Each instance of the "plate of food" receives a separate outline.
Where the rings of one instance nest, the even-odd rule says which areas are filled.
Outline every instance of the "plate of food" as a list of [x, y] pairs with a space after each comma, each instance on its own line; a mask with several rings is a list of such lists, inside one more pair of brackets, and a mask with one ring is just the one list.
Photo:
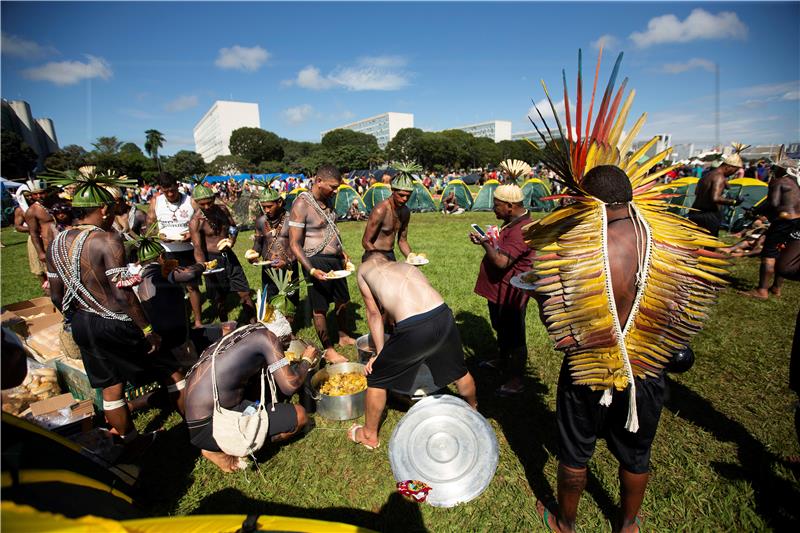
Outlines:
[[163, 230], [158, 236], [160, 241], [169, 243], [174, 242], [186, 242], [189, 232], [187, 231], [182, 232], [178, 230], [179, 231]]
[[325, 274], [327, 279], [341, 279], [351, 275], [353, 271], [347, 270], [333, 270]]
[[526, 290], [534, 290], [536, 287], [535, 283], [539, 278], [535, 271], [529, 271], [516, 276], [512, 277], [510, 281], [511, 285], [519, 289]]
[[260, 260], [262, 261], [258, 261], [250, 263], [251, 265], [256, 266], [273, 266], [277, 264], [279, 262], [276, 260]]
[[203, 263], [206, 269], [203, 273], [203, 275], [209, 275], [218, 273], [223, 271], [224, 269], [219, 263], [217, 259], [215, 259], [210, 261]]
[[422, 253], [418, 254], [411, 252], [406, 259], [406, 263], [416, 266], [420, 266], [428, 264], [430, 262], [427, 258], [426, 254]]

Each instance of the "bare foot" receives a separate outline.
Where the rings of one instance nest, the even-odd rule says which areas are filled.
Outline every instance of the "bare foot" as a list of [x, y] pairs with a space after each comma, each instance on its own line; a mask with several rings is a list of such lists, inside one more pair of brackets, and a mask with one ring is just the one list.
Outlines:
[[567, 530], [562, 530], [559, 526], [556, 515], [549, 511], [541, 501], [537, 500], [536, 505], [536, 510], [544, 525], [549, 531], [560, 533], [563, 531], [569, 531]]
[[[370, 450], [373, 450], [381, 446], [376, 434], [373, 439], [366, 438], [364, 427], [358, 424], [353, 424], [348, 431], [348, 438], [353, 442], [361, 445]], [[359, 436], [359, 431], [360, 433], [360, 439]]]
[[201, 454], [224, 472], [231, 473], [239, 470], [239, 458], [226, 454], [223, 452], [214, 452], [205, 450], [201, 450]]
[[754, 289], [749, 291], [739, 291], [739, 294], [752, 298], [760, 300], [768, 300], [768, 294], [767, 290], [761, 289]]
[[340, 333], [338, 344], [341, 346], [355, 345], [357, 341], [348, 335], [341, 335]]
[[331, 364], [341, 363], [346, 362], [350, 361], [344, 356], [340, 354], [333, 348], [327, 348], [324, 354], [324, 357], [327, 362]]
[[769, 291], [769, 293], [773, 295], [776, 298], [780, 298], [781, 294], [781, 289], [779, 288], [770, 288]]

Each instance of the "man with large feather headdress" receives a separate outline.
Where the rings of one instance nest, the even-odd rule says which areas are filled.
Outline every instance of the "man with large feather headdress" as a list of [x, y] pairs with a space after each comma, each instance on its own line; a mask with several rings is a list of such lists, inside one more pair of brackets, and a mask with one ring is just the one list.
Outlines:
[[[639, 510], [648, 480], [650, 450], [665, 397], [664, 369], [676, 353], [686, 348], [692, 335], [699, 331], [723, 279], [726, 263], [721, 254], [707, 250], [722, 244], [686, 219], [670, 214], [657, 179], [674, 167], [649, 172], [669, 154], [668, 149], [641, 163], [640, 158], [658, 141], [656, 137], [636, 151], [629, 151], [647, 116], [643, 114], [623, 137], [623, 129], [633, 101], [633, 91], [623, 100], [627, 78], [614, 96], [613, 92], [622, 57], [620, 53], [595, 117], [594, 92], [584, 117], [579, 51], [579, 71], [574, 116], [563, 75], [566, 130], [543, 83], [558, 129], [553, 132], [537, 110], [548, 136], [534, 123], [544, 143], [537, 153], [566, 188], [565, 195], [572, 203], [533, 223], [524, 230], [528, 244], [537, 251], [534, 269], [524, 280], [532, 284], [554, 347], [565, 352], [557, 393], [557, 419], [559, 435], [558, 512], [553, 514], [539, 501], [536, 508], [549, 528], [559, 531], [574, 531], [579, 500], [586, 483], [586, 466], [593, 453], [598, 436], [604, 436], [610, 450], [620, 463], [621, 517], [614, 531], [637, 531]], [[598, 57], [595, 86], [600, 65]]]

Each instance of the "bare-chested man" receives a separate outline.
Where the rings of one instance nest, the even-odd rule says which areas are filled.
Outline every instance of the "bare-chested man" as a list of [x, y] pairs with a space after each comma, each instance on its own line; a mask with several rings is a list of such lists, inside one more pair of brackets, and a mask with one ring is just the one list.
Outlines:
[[327, 274], [331, 271], [343, 270], [348, 267], [349, 260], [343, 249], [335, 219], [335, 214], [328, 204], [341, 182], [341, 175], [337, 168], [331, 165], [324, 165], [318, 169], [310, 191], [300, 193], [293, 202], [289, 218], [289, 244], [291, 251], [302, 266], [311, 284], [307, 288], [312, 309], [314, 326], [325, 351], [324, 356], [329, 363], [346, 362], [347, 358], [337, 352], [328, 333], [326, 315], [330, 304], [334, 302], [339, 345], [352, 345], [356, 342], [348, 333], [346, 312], [350, 298], [346, 279], [328, 279]]
[[45, 293], [49, 294], [47, 279], [47, 268], [45, 264], [46, 251], [52, 239], [51, 225], [53, 221], [53, 217], [47, 210], [42, 203], [47, 192], [45, 180], [34, 179], [27, 182], [29, 192], [27, 196], [30, 205], [24, 213], [24, 219], [28, 229], [28, 255], [30, 272], [39, 279], [41, 286]]
[[[756, 289], [743, 293], [744, 295], [763, 300], [768, 299], [770, 293], [779, 298], [781, 292], [782, 278], [775, 273], [775, 264], [777, 259], [781, 254], [781, 248], [786, 244], [790, 234], [800, 231], [800, 186], [797, 178], [788, 172], [797, 173], [797, 161], [784, 159], [773, 165], [773, 176], [769, 183], [767, 202], [770, 225], [766, 232], [764, 243], [761, 253], [761, 261], [759, 275], [759, 283]], [[773, 285], [769, 286], [770, 279], [774, 274]]]
[[[196, 263], [189, 231], [189, 223], [194, 213], [191, 196], [180, 192], [178, 183], [174, 176], [165, 172], [159, 176], [159, 186], [161, 193], [153, 196], [150, 200], [145, 227], [149, 227], [157, 221], [159, 228], [159, 233], [162, 237], [162, 244], [167, 252], [167, 259], [177, 260], [180, 267], [187, 267]], [[193, 281], [185, 284], [194, 318], [194, 327], [202, 327], [202, 322], [201, 312], [202, 304], [198, 281]]]
[[[386, 402], [388, 390], [411, 395], [419, 367], [425, 363], [429, 368], [436, 386], [444, 387], [454, 382], [460, 394], [473, 408], [477, 407], [474, 380], [465, 365], [461, 340], [452, 312], [440, 295], [417, 268], [406, 263], [390, 261], [381, 251], [367, 251], [357, 273], [358, 285], [364, 300], [367, 320], [377, 355], [372, 357], [366, 365], [368, 384], [366, 399], [365, 426], [352, 425], [348, 434], [350, 439], [371, 449], [379, 445], [378, 433], [380, 421]], [[381, 308], [396, 322], [394, 332], [384, 346], [384, 325]]]
[[720, 166], [705, 173], [696, 186], [696, 197], [688, 218], [697, 225], [705, 229], [713, 236], [718, 236], [722, 220], [721, 207], [726, 205], [735, 206], [741, 204], [742, 199], [731, 199], [724, 196], [725, 191], [728, 187], [727, 178], [735, 174], [742, 167], [741, 158], [737, 153], [725, 158]]
[[276, 316], [268, 325], [258, 324], [243, 327], [224, 337], [204, 351], [198, 362], [187, 374], [187, 391], [186, 410], [191, 442], [202, 450], [202, 455], [227, 473], [242, 469], [246, 464], [237, 457], [222, 452], [213, 435], [214, 396], [211, 376], [212, 364], [212, 355], [216, 350], [216, 383], [220, 406], [225, 409], [243, 412], [259, 398], [259, 386], [268, 387], [267, 382], [261, 382], [261, 370], [269, 372], [269, 390], [263, 391], [269, 420], [268, 436], [273, 443], [284, 440], [299, 432], [307, 423], [306, 413], [302, 406], [279, 402], [277, 397], [269, 398], [268, 393], [273, 391], [273, 379], [284, 395], [290, 398], [303, 384], [309, 369], [315, 366], [317, 361], [316, 349], [311, 345], [307, 348], [297, 366], [289, 365], [283, 353], [291, 338], [291, 328], [282, 316]]
[[195, 263], [202, 263], [215, 260], [221, 271], [205, 276], [206, 288], [216, 314], [222, 322], [227, 321], [228, 314], [224, 304], [228, 293], [236, 292], [244, 309], [241, 316], [241, 322], [255, 323], [256, 309], [250, 293], [250, 287], [243, 269], [233, 249], [239, 229], [227, 207], [216, 203], [215, 192], [200, 183], [194, 188], [192, 196], [199, 208], [194, 214], [189, 223], [189, 229], [194, 250]]
[[102, 389], [103, 403], [106, 418], [127, 445], [139, 436], [132, 422], [124, 394], [125, 384], [143, 385], [157, 380], [168, 386], [176, 384], [172, 377], [175, 369], [152, 354], [158, 350], [161, 340], [147, 320], [140, 304], [131, 288], [121, 288], [113, 280], [127, 271], [125, 251], [120, 235], [110, 230], [114, 219], [114, 201], [110, 193], [89, 175], [88, 180], [80, 184], [73, 197], [73, 210], [77, 219], [74, 227], [58, 234], [48, 250], [47, 257], [48, 274], [51, 284], [51, 300], [65, 314], [72, 314], [72, 334], [81, 354], [91, 386]]
[[406, 205], [413, 191], [413, 183], [411, 178], [400, 173], [391, 183], [392, 195], [377, 205], [370, 214], [362, 239], [362, 245], [366, 252], [377, 251], [384, 254], [390, 261], [395, 261], [394, 244], [396, 239], [401, 252], [407, 257], [412, 251], [407, 239], [408, 227], [410, 219], [410, 211]]

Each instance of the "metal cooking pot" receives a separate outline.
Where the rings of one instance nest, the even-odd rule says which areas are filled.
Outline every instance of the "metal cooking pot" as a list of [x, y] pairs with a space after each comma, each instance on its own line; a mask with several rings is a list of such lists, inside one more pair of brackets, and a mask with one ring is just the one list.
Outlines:
[[313, 391], [313, 397], [317, 404], [317, 413], [330, 420], [350, 420], [364, 415], [366, 390], [355, 394], [340, 396], [330, 396], [318, 392], [323, 383], [332, 375], [355, 372], [364, 374], [365, 365], [358, 363], [347, 362], [330, 365], [315, 373], [311, 380], [311, 387]]
[[[370, 334], [366, 334], [359, 337], [356, 341], [356, 346], [360, 362], [366, 364], [371, 357], [375, 355], [375, 351]], [[387, 342], [390, 336], [388, 334], [384, 334], [384, 344]]]

